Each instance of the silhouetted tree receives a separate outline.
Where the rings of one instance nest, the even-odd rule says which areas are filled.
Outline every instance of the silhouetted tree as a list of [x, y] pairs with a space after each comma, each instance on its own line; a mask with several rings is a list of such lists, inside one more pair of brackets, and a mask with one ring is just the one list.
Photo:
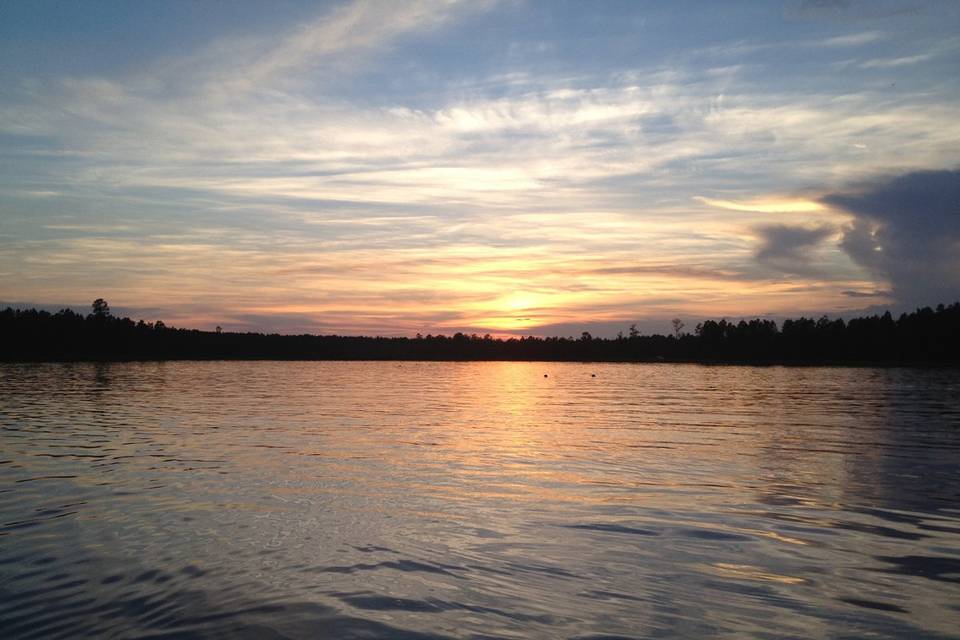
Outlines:
[[91, 304], [93, 316], [100, 318], [107, 318], [111, 316], [111, 312], [107, 301], [101, 298], [98, 298]]
[[679, 339], [681, 336], [681, 332], [685, 325], [680, 318], [674, 318], [671, 322], [675, 338]]
[[631, 324], [627, 340], [621, 333], [614, 339], [597, 338], [584, 331], [578, 339], [570, 337], [522, 337], [497, 340], [488, 335], [432, 335], [403, 338], [298, 335], [288, 336], [250, 333], [208, 332], [167, 327], [162, 321], [150, 323], [111, 316], [106, 302], [99, 298], [87, 317], [65, 308], [54, 314], [45, 311], [6, 309], [0, 312], [0, 360], [63, 360], [251, 358], [292, 359], [564, 360], [782, 363], [960, 364], [960, 303], [927, 307], [894, 318], [888, 313], [851, 319], [801, 318], [784, 320], [782, 327], [767, 319], [738, 320], [735, 324], [724, 319], [700, 321], [692, 335], [675, 326], [672, 335], [643, 335]]

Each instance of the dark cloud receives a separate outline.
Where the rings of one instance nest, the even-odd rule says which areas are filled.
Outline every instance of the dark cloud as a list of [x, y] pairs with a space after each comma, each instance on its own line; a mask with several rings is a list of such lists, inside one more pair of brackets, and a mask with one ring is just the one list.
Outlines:
[[814, 227], [783, 225], [769, 225], [755, 229], [761, 238], [761, 245], [755, 257], [761, 265], [789, 275], [812, 276], [818, 275], [819, 271], [813, 262], [811, 254], [819, 244], [833, 233], [834, 229], [828, 226], [818, 226]]
[[841, 294], [848, 297], [857, 298], [891, 297], [892, 291], [887, 290], [861, 291], [857, 290], [845, 290], [841, 292]]
[[844, 231], [841, 245], [854, 261], [866, 268], [877, 278], [889, 282], [896, 300], [907, 306], [923, 306], [960, 299], [960, 170], [920, 171], [879, 179], [858, 185], [846, 191], [825, 196], [821, 201], [851, 213], [856, 218]]

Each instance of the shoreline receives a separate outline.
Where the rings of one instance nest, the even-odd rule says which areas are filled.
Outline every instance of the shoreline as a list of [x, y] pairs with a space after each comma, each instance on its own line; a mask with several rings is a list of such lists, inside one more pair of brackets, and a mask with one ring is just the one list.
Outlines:
[[752, 360], [616, 359], [509, 358], [449, 358], [399, 357], [395, 358], [373, 357], [334, 358], [312, 357], [277, 357], [273, 356], [257, 357], [246, 356], [228, 357], [167, 357], [163, 358], [141, 357], [119, 358], [115, 357], [105, 358], [80, 357], [76, 358], [40, 358], [12, 359], [0, 358], [0, 364], [81, 364], [193, 362], [357, 362], [466, 363], [483, 362], [552, 363], [646, 365], [684, 365], [714, 367], [734, 367], [738, 366], [763, 368], [770, 367], [801, 368], [895, 368], [950, 369], [960, 368], [960, 361], [832, 361], [810, 360], [797, 361], [781, 360]]

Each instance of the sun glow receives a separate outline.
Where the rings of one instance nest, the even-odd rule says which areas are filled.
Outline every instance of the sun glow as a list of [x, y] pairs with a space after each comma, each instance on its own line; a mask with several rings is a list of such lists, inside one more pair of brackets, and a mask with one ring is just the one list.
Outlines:
[[[936, 256], [917, 248], [908, 264], [897, 265], [899, 236], [888, 232], [882, 253], [869, 231], [882, 222], [850, 211], [828, 196], [868, 187], [876, 177], [957, 166], [960, 101], [941, 75], [956, 54], [950, 22], [913, 16], [917, 29], [866, 34], [833, 24], [818, 39], [785, 23], [765, 23], [783, 37], [784, 55], [770, 56], [774, 42], [766, 28], [748, 45], [737, 31], [718, 34], [733, 45], [704, 48], [697, 21], [678, 20], [667, 48], [653, 39], [599, 38], [591, 54], [565, 70], [562, 52], [572, 52], [552, 20], [569, 20], [570, 33], [605, 22], [616, 30], [640, 23], [592, 6], [554, 12], [547, 3], [450, 2], [443, 0], [391, 3], [344, 0], [331, 10], [306, 11], [235, 32], [217, 25], [189, 48], [172, 31], [137, 47], [123, 68], [90, 60], [59, 66], [49, 47], [78, 46], [54, 30], [11, 43], [30, 64], [6, 64], [12, 91], [0, 92], [0, 156], [6, 159], [0, 186], [0, 300], [79, 309], [102, 295], [121, 313], [183, 327], [347, 334], [508, 333], [612, 335], [636, 321], [784, 313], [840, 313], [887, 300], [875, 292], [928, 291], [928, 281], [952, 280], [954, 254]], [[485, 57], [492, 49], [472, 49], [453, 59], [424, 53], [445, 50], [473, 28], [493, 42], [510, 32], [504, 69]], [[910, 69], [910, 90], [898, 89], [880, 75]], [[786, 82], [800, 54], [806, 62], [802, 85]], [[529, 10], [530, 32], [501, 31]], [[760, 6], [744, 11], [763, 21], [778, 13]], [[137, 23], [140, 11], [120, 4], [116, 11]], [[623, 10], [638, 18], [652, 9], [638, 3]], [[929, 262], [933, 271], [922, 279], [911, 270]], [[938, 223], [951, 230], [952, 208]], [[908, 223], [894, 216], [885, 229]]]
[[499, 301], [502, 307], [510, 311], [521, 311], [533, 307], [537, 305], [537, 298], [534, 294], [520, 293], [514, 293]]

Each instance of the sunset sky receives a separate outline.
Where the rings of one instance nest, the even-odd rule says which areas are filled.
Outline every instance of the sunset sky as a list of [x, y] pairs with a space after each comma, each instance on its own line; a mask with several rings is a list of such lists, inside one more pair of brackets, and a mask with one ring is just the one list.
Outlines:
[[207, 329], [406, 335], [443, 332], [610, 335], [634, 322], [654, 331], [678, 315], [691, 326], [706, 317], [842, 314], [868, 309], [906, 309], [960, 298], [960, 2], [907, 0], [805, 0], [730, 2], [413, 1], [409, 2], [4, 2], [0, 3], [0, 301], [5, 304], [85, 308], [98, 296], [124, 315]]

